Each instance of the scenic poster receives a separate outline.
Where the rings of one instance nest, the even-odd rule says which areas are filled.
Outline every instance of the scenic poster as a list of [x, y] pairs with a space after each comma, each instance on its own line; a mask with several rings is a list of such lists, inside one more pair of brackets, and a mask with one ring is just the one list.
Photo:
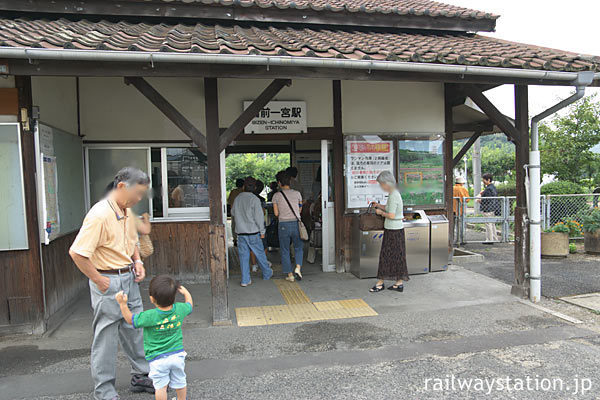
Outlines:
[[404, 204], [409, 206], [414, 205], [422, 206], [443, 204], [444, 199], [443, 194], [443, 187], [444, 183], [443, 174], [443, 151], [442, 146], [443, 140], [436, 139], [434, 140], [400, 140], [398, 146], [398, 181]]

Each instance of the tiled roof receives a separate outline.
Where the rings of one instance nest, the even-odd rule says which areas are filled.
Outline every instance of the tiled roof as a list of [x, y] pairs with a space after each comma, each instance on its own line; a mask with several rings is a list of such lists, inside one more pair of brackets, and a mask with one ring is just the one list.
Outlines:
[[127, 51], [268, 55], [352, 59], [364, 59], [519, 68], [530, 69], [564, 71], [600, 70], [600, 57], [583, 56], [563, 51], [510, 42], [473, 34], [363, 30], [349, 29], [331, 29], [308, 27], [284, 27], [265, 25], [209, 25], [205, 24], [187, 25], [148, 24], [144, 23], [72, 21], [64, 19], [50, 21], [46, 20], [0, 19], [0, 46], [19, 47]]
[[[365, 12], [370, 13], [376, 12], [385, 14], [394, 13], [401, 15], [421, 15], [435, 17], [455, 17], [469, 19], [496, 19], [500, 16], [480, 11], [429, 0], [159, 0], [164, 3], [195, 3], [208, 5], [217, 4], [228, 6], [254, 7], [266, 8], [275, 7], [281, 9], [312, 9], [316, 11], [326, 10], [331, 11]], [[146, 0], [147, 2], [156, 0]]]

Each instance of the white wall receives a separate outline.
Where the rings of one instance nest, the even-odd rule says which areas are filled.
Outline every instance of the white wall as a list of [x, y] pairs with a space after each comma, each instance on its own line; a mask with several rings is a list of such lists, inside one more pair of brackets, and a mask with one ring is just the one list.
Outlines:
[[[443, 88], [442, 84], [344, 81], [342, 85], [343, 127], [344, 133], [398, 133], [421, 132], [432, 133], [444, 131]], [[125, 85], [122, 78], [80, 78], [81, 114], [82, 132], [87, 140], [189, 140], [186, 136], [136, 89]], [[283, 88], [274, 100], [298, 100], [307, 102], [308, 127], [329, 127], [333, 125], [333, 105], [331, 80], [294, 80], [292, 86]], [[205, 131], [203, 80], [199, 78], [147, 78], [149, 82], [188, 119], [201, 131]], [[220, 124], [222, 128], [229, 126], [242, 111], [244, 101], [255, 99], [271, 80], [218, 79]]]
[[[307, 123], [309, 127], [328, 127], [333, 126], [333, 112], [332, 83], [328, 80], [309, 80], [301, 79], [292, 81], [292, 86], [284, 87], [273, 100], [286, 101], [298, 100], [307, 102]], [[218, 79], [220, 127], [227, 127], [242, 113], [244, 101], [253, 100], [270, 84], [271, 80]]]
[[362, 81], [342, 81], [342, 126], [345, 134], [364, 133], [439, 133], [444, 132], [444, 106], [443, 85], [438, 83], [372, 82]]
[[[190, 140], [134, 87], [125, 85], [123, 78], [80, 78], [81, 120], [82, 132], [88, 140]], [[203, 83], [202, 79], [149, 78], [148, 82], [157, 90], [187, 118], [201, 130], [204, 131], [204, 116]]]
[[40, 107], [40, 120], [47, 124], [73, 134], [77, 134], [77, 108], [76, 79], [73, 77], [32, 77], [32, 91], [33, 105]]

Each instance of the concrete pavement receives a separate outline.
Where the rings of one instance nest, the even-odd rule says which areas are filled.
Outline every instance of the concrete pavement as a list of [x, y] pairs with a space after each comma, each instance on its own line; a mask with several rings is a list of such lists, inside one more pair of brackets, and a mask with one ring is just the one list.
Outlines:
[[[212, 327], [210, 323], [210, 289], [208, 284], [188, 285], [195, 300], [196, 308], [184, 327], [185, 348], [189, 355], [187, 367], [191, 399], [335, 399], [404, 396], [412, 399], [479, 398], [477, 390], [434, 390], [431, 379], [444, 379], [448, 376], [476, 379], [510, 376], [516, 378], [539, 375], [540, 379], [558, 377], [571, 383], [571, 394], [561, 391], [496, 391], [485, 398], [541, 399], [592, 398], [588, 393], [582, 397], [573, 394], [575, 377], [585, 378], [600, 386], [600, 374], [596, 368], [600, 339], [596, 317], [575, 308], [549, 302], [544, 304], [571, 315], [575, 312], [586, 322], [576, 326], [520, 302], [510, 295], [510, 285], [459, 267], [451, 267], [450, 271], [411, 277], [403, 294], [387, 291], [375, 294], [367, 292], [373, 280], [360, 280], [348, 274], [324, 274], [308, 268], [300, 285], [311, 301], [320, 301], [362, 298], [378, 312], [379, 316], [350, 319], [254, 327], [236, 327], [234, 318], [232, 327]], [[0, 341], [0, 399], [82, 399], [89, 398], [91, 383], [89, 376], [89, 346], [91, 341], [89, 300], [85, 294], [72, 316], [50, 337], [5, 338]], [[230, 303], [233, 318], [235, 307], [283, 304], [283, 300], [274, 283], [254, 277], [253, 286], [240, 288], [235, 275], [230, 278]], [[128, 366], [122, 353], [118, 361], [120, 376], [117, 383], [122, 397], [136, 399], [152, 398], [147, 395], [132, 395], [127, 392]]]

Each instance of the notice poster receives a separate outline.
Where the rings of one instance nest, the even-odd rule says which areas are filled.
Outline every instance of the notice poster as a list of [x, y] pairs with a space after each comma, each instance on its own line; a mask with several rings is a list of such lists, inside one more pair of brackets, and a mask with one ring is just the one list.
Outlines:
[[49, 244], [49, 242], [57, 236], [60, 232], [59, 213], [57, 191], [58, 187], [57, 170], [56, 157], [44, 155], [42, 153], [43, 167], [43, 182], [44, 194], [43, 192], [45, 208], [44, 211], [45, 231], [45, 244]]
[[383, 140], [373, 136], [362, 138], [351, 138], [346, 141], [346, 174], [347, 196], [347, 209], [365, 208], [374, 201], [385, 204], [387, 196], [381, 189], [376, 179], [379, 174], [383, 171], [389, 171], [393, 173], [394, 169], [394, 150], [393, 141]]

